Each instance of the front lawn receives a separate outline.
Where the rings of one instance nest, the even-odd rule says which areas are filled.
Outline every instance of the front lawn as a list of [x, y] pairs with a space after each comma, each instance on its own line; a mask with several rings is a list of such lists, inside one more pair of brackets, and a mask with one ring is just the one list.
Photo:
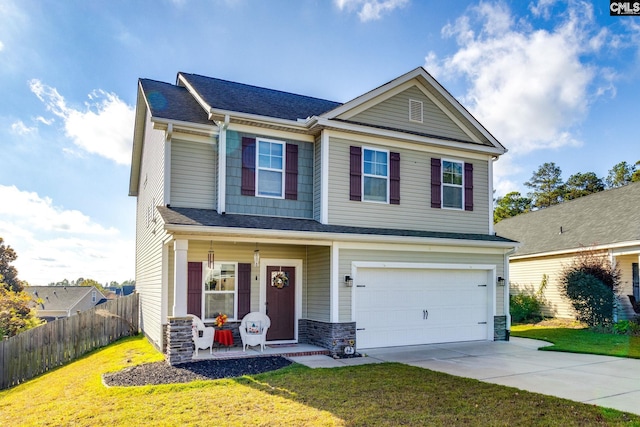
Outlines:
[[143, 337], [135, 337], [122, 340], [72, 363], [9, 390], [0, 392], [0, 425], [70, 425], [93, 426], [145, 425], [164, 426], [186, 425], [227, 426], [280, 425], [284, 426], [471, 425], [640, 425], [640, 417], [613, 410], [458, 377], [400, 364], [387, 363], [330, 369], [312, 369], [296, 364], [278, 371], [236, 379], [198, 381], [186, 384], [136, 387], [132, 388], [106, 388], [101, 381], [102, 373], [145, 362], [163, 359]]
[[532, 324], [527, 325], [516, 325], [512, 326], [511, 331], [512, 336], [548, 341], [555, 345], [541, 348], [541, 350], [593, 354], [614, 356], [632, 358], [640, 358], [640, 337], [636, 336], [609, 334], [594, 332], [588, 329], [576, 329], [539, 326]]

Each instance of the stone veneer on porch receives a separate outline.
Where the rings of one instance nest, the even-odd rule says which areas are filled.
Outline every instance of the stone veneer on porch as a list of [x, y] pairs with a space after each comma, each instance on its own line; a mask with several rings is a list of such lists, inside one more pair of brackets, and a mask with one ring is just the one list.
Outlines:
[[315, 345], [328, 349], [333, 356], [339, 355], [344, 353], [344, 346], [350, 346], [356, 348], [356, 322], [334, 323], [324, 322], [306, 319], [299, 319], [298, 342]]
[[171, 365], [176, 365], [184, 363], [191, 362], [193, 358], [194, 349], [192, 331], [192, 319], [189, 317], [170, 317], [168, 320], [166, 342], [166, 361]]

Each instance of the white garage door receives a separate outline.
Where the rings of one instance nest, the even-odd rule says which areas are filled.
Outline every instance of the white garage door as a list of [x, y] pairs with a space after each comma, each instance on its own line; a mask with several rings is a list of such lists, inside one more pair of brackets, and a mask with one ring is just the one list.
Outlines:
[[413, 269], [393, 268], [358, 268], [356, 282], [354, 287], [357, 348], [368, 348], [478, 340], [487, 339], [488, 335], [488, 273], [484, 270]]

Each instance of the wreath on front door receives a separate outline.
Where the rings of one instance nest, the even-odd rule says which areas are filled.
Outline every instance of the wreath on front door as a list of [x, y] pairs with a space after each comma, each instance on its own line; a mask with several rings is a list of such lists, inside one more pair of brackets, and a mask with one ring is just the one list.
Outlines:
[[281, 271], [276, 271], [272, 272], [272, 281], [271, 286], [281, 289], [289, 286], [289, 280], [288, 276], [285, 272]]

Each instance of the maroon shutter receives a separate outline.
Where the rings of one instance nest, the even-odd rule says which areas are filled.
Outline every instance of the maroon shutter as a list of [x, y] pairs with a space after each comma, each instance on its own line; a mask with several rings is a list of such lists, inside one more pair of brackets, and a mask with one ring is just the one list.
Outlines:
[[202, 262], [188, 262], [187, 293], [187, 313], [195, 315], [202, 318]]
[[390, 155], [390, 204], [400, 204], [400, 154], [396, 152], [391, 152]]
[[242, 137], [242, 170], [241, 193], [243, 195], [255, 196], [255, 176], [256, 154], [256, 142], [255, 138]]
[[431, 158], [431, 208], [441, 208], [441, 160], [438, 158]]
[[362, 181], [361, 174], [361, 168], [362, 156], [361, 147], [355, 146], [350, 146], [350, 200], [361, 201], [362, 193], [361, 185]]
[[465, 211], [473, 211], [473, 164], [469, 163], [464, 163], [464, 187]]
[[298, 174], [298, 146], [294, 144], [286, 144], [285, 186], [285, 199], [292, 200], [297, 200]]
[[241, 320], [244, 316], [250, 312], [250, 299], [251, 277], [251, 264], [245, 263], [238, 263], [238, 275], [237, 279], [238, 289], [238, 310], [237, 319]]

